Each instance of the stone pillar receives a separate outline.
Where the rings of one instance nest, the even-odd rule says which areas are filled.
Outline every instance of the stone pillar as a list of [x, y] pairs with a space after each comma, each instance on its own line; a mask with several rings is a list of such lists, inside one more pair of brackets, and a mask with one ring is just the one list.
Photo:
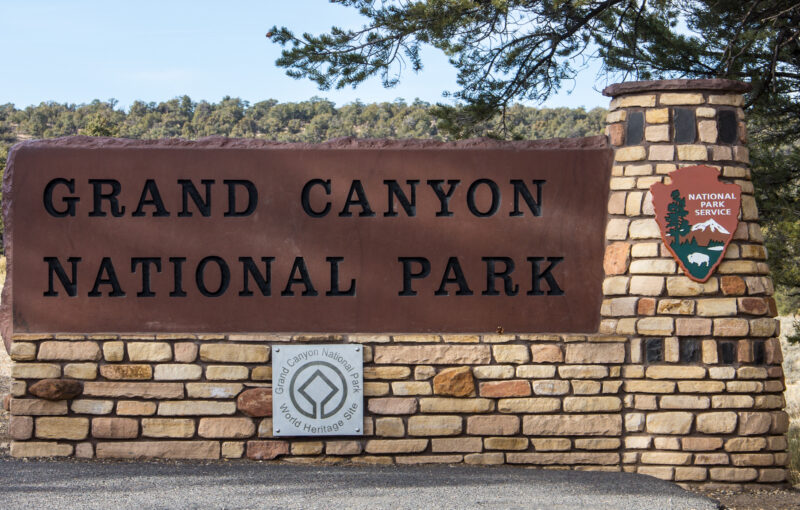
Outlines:
[[[667, 80], [625, 83], [610, 86], [602, 92], [611, 98], [607, 132], [615, 154], [609, 196], [603, 308], [600, 333], [626, 336], [629, 341], [629, 364], [623, 368], [625, 395], [623, 469], [688, 484], [749, 484], [780, 483], [786, 479], [788, 415], [784, 412], [784, 381], [775, 302], [753, 193], [742, 104], [750, 85], [728, 80]], [[685, 276], [661, 240], [649, 189], [656, 182], [669, 182], [669, 174], [676, 168], [701, 164], [719, 168], [722, 181], [736, 183], [743, 189], [739, 225], [720, 266], [706, 283], [698, 283]]]

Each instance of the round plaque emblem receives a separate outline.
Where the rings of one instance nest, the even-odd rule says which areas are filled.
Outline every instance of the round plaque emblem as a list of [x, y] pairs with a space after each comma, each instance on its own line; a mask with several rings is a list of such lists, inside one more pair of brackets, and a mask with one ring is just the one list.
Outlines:
[[290, 381], [289, 398], [298, 412], [310, 419], [326, 419], [336, 414], [345, 404], [348, 392], [348, 388], [345, 376], [340, 369], [330, 363], [323, 361], [312, 361], [301, 366], [294, 374]]

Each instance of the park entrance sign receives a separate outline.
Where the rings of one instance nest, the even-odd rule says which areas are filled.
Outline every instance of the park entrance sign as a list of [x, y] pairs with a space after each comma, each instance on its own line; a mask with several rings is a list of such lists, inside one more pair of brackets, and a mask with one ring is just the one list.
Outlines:
[[341, 140], [315, 145], [229, 139], [138, 141], [81, 137], [23, 143], [11, 149], [3, 182], [4, 240], [9, 269], [0, 306], [3, 338], [13, 360], [9, 428], [13, 457], [284, 459], [299, 463], [417, 464], [422, 463], [511, 464], [551, 468], [634, 472], [686, 484], [779, 485], [787, 480], [787, 419], [776, 307], [751, 178], [742, 105], [747, 84], [723, 80], [671, 80], [611, 85], [606, 136], [534, 142]]
[[4, 199], [10, 202], [11, 250], [25, 255], [15, 260], [12, 271], [17, 286], [12, 296], [15, 332], [140, 332], [145, 331], [264, 332], [489, 332], [501, 328], [511, 332], [595, 331], [598, 326], [602, 269], [604, 216], [611, 151], [604, 147], [542, 148], [532, 144], [486, 144], [460, 149], [441, 145], [427, 148], [388, 143], [382, 148], [327, 148], [315, 146], [220, 147], [218, 142], [185, 146], [117, 141], [98, 148], [91, 138], [27, 143], [16, 148], [13, 186]]

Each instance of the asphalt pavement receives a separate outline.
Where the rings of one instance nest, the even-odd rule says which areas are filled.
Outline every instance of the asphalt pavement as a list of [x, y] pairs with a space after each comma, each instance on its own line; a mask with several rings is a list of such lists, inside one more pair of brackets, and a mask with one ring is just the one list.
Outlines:
[[719, 509], [714, 501], [686, 491], [673, 484], [642, 475], [572, 471], [553, 471], [506, 467], [429, 466], [411, 467], [304, 466], [253, 462], [152, 462], [62, 461], [1, 459], [0, 464], [0, 508], [5, 510], [24, 509], [116, 510], [131, 509], [410, 509], [500, 508], [505, 509], [635, 509]]

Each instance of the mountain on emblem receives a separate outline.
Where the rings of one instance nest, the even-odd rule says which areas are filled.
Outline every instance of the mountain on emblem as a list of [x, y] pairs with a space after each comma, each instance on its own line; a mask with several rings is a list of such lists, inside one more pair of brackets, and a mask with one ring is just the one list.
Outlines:
[[741, 198], [741, 188], [737, 184], [720, 182], [718, 169], [701, 165], [681, 168], [670, 173], [670, 184], [656, 183], [651, 186], [656, 217], [664, 243], [689, 278], [699, 282], [705, 282], [720, 263], [737, 227]]
[[708, 228], [713, 232], [719, 232], [723, 234], [729, 234], [730, 232], [723, 227], [712, 218], [705, 222], [696, 224], [692, 226], [691, 230], [694, 231], [701, 230], [699, 231], [704, 231]]

